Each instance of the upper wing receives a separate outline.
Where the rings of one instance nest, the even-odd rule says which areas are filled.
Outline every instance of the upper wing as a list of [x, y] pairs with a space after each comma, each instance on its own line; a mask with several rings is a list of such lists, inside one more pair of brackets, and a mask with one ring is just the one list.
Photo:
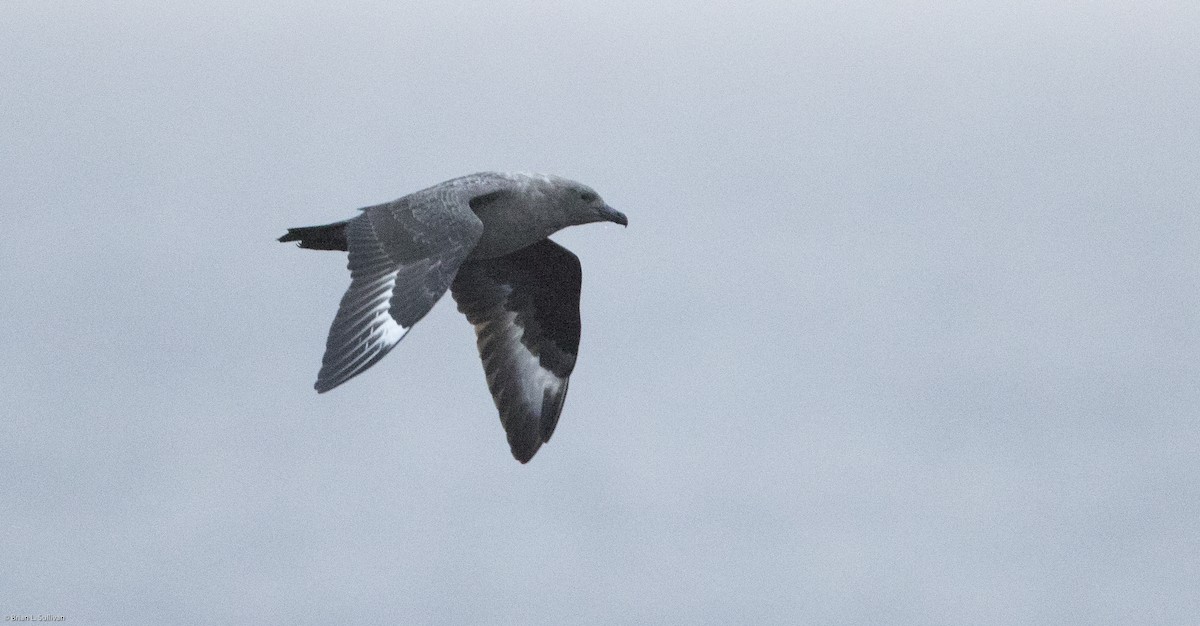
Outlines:
[[429, 311], [449, 286], [459, 266], [470, 253], [482, 233], [483, 225], [459, 195], [426, 193], [413, 195], [391, 203], [368, 208], [347, 223], [346, 234], [352, 283], [342, 299], [330, 331], [320, 373], [314, 387], [322, 394], [369, 368], [395, 346], [411, 327]]
[[522, 463], [528, 462], [543, 443], [549, 441], [559, 418], [576, 358], [580, 335], [579, 301], [582, 269], [575, 254], [546, 239], [503, 257], [463, 262], [452, 285], [452, 293], [460, 310], [474, 326], [488, 384], [507, 434], [513, 456]]

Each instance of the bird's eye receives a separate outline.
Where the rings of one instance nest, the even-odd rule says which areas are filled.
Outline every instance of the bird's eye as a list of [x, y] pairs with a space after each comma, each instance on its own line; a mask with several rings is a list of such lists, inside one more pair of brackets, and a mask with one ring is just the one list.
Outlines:
[[593, 193], [589, 192], [581, 192], [579, 196], [581, 200], [586, 202], [590, 202], [596, 199], [597, 195]]

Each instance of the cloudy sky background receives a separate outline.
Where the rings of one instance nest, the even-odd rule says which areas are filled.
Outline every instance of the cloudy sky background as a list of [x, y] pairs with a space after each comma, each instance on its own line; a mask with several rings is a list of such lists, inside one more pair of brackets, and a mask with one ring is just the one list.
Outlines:
[[[333, 8], [314, 2], [14, 2], [0, 9], [0, 286], [0, 614], [63, 614], [71, 624], [227, 622], [266, 616], [295, 623], [1187, 623], [1200, 613], [1200, 121], [1200, 3], [1050, 2], [642, 3], [365, 3]], [[589, 183], [631, 218], [629, 229], [597, 224], [557, 235], [584, 262], [583, 341], [565, 412], [552, 442], [526, 467], [510, 458], [467, 324], [447, 297], [385, 361], [330, 395], [312, 391], [329, 323], [348, 280], [344, 257], [274, 243], [285, 227], [325, 223], [453, 176], [486, 169], [549, 171]]]

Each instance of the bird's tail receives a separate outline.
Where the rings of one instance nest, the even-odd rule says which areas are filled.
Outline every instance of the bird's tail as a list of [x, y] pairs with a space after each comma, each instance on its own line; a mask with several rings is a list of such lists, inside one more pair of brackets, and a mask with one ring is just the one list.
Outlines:
[[282, 242], [297, 241], [300, 248], [323, 250], [337, 250], [344, 251], [348, 250], [345, 228], [349, 220], [317, 226], [289, 228], [286, 234], [280, 237], [278, 241]]

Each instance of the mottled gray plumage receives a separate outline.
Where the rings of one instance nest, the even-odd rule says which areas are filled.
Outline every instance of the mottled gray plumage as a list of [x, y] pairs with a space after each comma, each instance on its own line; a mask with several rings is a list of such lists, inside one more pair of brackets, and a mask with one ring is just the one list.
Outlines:
[[387, 203], [362, 209], [357, 217], [327, 225], [289, 229], [279, 241], [297, 241], [304, 248], [348, 251], [351, 282], [332, 324], [315, 389], [323, 394], [366, 370], [389, 352], [451, 286], [460, 310], [474, 326], [486, 377], [515, 457], [524, 464], [551, 435], [560, 416], [579, 341], [579, 293], [581, 274], [577, 257], [545, 237], [568, 226], [604, 221], [628, 224], [624, 215], [608, 206], [591, 188], [576, 182], [554, 176], [487, 172], [457, 178]]

